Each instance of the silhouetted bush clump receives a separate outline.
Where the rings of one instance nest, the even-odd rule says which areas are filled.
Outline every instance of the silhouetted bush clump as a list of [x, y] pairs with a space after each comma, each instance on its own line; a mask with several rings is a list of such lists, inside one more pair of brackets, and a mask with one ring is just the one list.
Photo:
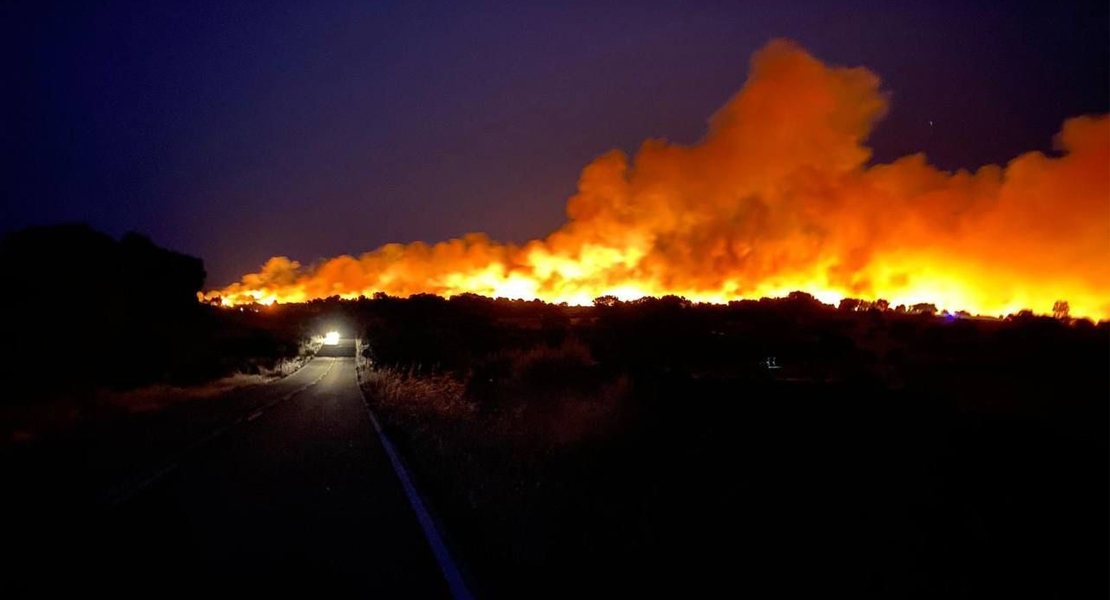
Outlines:
[[141, 235], [130, 233], [118, 240], [80, 224], [30, 228], [9, 234], [0, 243], [0, 263], [5, 267], [5, 291], [0, 297], [0, 332], [4, 341], [0, 360], [16, 389], [4, 396], [6, 404], [32, 403], [48, 397], [75, 397], [96, 388], [128, 389], [155, 383], [182, 385], [198, 383], [237, 372], [257, 372], [299, 352], [304, 335], [293, 323], [276, 323], [253, 311], [229, 311], [198, 303], [197, 293], [203, 288], [206, 274], [201, 259], [162, 248]]

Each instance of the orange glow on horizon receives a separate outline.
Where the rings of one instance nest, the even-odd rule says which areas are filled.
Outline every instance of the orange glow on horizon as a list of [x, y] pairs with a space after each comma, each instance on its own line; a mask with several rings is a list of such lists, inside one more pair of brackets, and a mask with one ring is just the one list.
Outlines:
[[705, 139], [689, 147], [648, 139], [633, 159], [616, 150], [597, 158], [582, 171], [577, 192], [567, 203], [568, 222], [547, 237], [518, 246], [497, 243], [480, 233], [433, 244], [390, 244], [359, 256], [340, 256], [309, 267], [279, 255], [239, 282], [202, 295], [225, 305], [289, 303], [333, 296], [352, 298], [381, 291], [397, 297], [426, 292], [447, 296], [470, 292], [487, 296], [586, 304], [602, 294], [629, 300], [644, 296], [680, 295], [699, 303], [782, 296], [799, 289], [831, 304], [845, 297], [888, 300], [890, 305], [932, 303], [940, 309], [995, 316], [1027, 309], [1046, 315], [1057, 300], [1068, 300], [1072, 315], [1110, 319], [1110, 119], [1106, 115], [1069, 118], [1055, 140], [1059, 155], [1029, 152], [1003, 166], [987, 165], [972, 171], [945, 172], [930, 165], [921, 153], [886, 164], [868, 165], [870, 151], [863, 143], [888, 106], [877, 76], [864, 68], [828, 67], [790, 42], [774, 41], [755, 55], [747, 83], [711, 118]]

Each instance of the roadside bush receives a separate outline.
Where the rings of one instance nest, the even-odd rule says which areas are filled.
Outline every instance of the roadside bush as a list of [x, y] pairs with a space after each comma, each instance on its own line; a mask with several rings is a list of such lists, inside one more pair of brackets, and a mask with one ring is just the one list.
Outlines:
[[365, 370], [362, 374], [362, 384], [365, 392], [373, 396], [378, 404], [388, 409], [409, 417], [420, 418], [431, 416], [443, 418], [455, 418], [465, 416], [472, 411], [465, 398], [465, 385], [450, 375], [442, 374], [421, 375], [413, 370], [403, 371], [393, 368], [383, 367]]

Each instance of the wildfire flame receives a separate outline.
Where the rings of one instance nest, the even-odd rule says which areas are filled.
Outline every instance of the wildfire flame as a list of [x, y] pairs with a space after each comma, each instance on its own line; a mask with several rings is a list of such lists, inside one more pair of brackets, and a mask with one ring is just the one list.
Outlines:
[[582, 171], [577, 193], [567, 201], [568, 222], [546, 238], [519, 245], [499, 244], [478, 233], [438, 243], [389, 244], [360, 256], [340, 256], [309, 268], [279, 255], [239, 282], [203, 295], [226, 305], [301, 301], [332, 296], [351, 298], [382, 291], [392, 295], [476, 293], [489, 296], [584, 304], [603, 294], [625, 299], [676, 293], [695, 301], [717, 302], [806, 291], [829, 303], [846, 296], [908, 305], [927, 301], [945, 309], [1004, 315], [1025, 308], [1048, 313], [1056, 300], [1068, 300], [1073, 314], [1110, 318], [1110, 118], [1106, 115], [1069, 118], [1056, 139], [1057, 156], [1028, 152], [1007, 164], [951, 173], [931, 167], [922, 153], [869, 167], [870, 150], [862, 144], [888, 107], [877, 76], [864, 68], [828, 67], [791, 42], [775, 40], [755, 54], [746, 85], [711, 118], [705, 139], [688, 147], [654, 139], [645, 141], [633, 161], [617, 150], [598, 157]]

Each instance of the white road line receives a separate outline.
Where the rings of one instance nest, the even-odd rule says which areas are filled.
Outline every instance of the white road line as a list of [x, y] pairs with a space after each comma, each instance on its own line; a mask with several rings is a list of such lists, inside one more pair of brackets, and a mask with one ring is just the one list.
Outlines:
[[378, 421], [366, 398], [361, 386], [361, 379], [356, 362], [356, 383], [374, 428], [413, 509], [452, 595], [455, 600], [474, 600], [469, 591], [434, 522], [415, 488], [399, 455]]

